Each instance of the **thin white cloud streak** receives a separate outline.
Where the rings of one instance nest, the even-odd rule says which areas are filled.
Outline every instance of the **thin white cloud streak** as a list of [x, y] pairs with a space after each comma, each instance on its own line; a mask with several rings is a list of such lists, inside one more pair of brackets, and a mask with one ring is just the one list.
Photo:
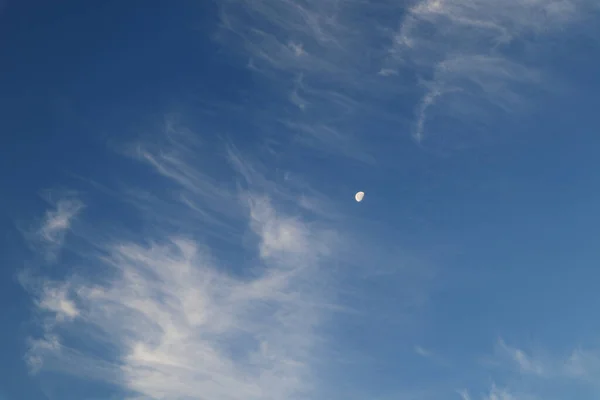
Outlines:
[[495, 384], [492, 384], [488, 392], [479, 396], [473, 396], [466, 390], [461, 390], [457, 392], [457, 393], [461, 400], [539, 400], [542, 398], [535, 395], [527, 393], [516, 392], [504, 387], [501, 387]]
[[[283, 106], [277, 106], [293, 124], [311, 126], [307, 138], [320, 131], [322, 139], [329, 136], [318, 127], [327, 126], [341, 133], [340, 144], [346, 139], [364, 144], [379, 137], [393, 138], [410, 128], [415, 141], [422, 142], [429, 132], [438, 133], [434, 120], [451, 119], [461, 131], [476, 131], [493, 117], [526, 110], [535, 105], [535, 95], [559, 86], [550, 76], [543, 59], [546, 44], [558, 40], [572, 29], [579, 29], [578, 23], [587, 24], [597, 16], [597, 8], [592, 0], [552, 0], [491, 2], [486, 0], [421, 0], [410, 4], [393, 1], [372, 2], [355, 0], [307, 0], [224, 0], [219, 2], [222, 28], [218, 37], [220, 42], [249, 59], [257, 72], [266, 76], [281, 93], [297, 109], [295, 114]], [[375, 132], [353, 132], [347, 135], [342, 126], [362, 118], [377, 119], [383, 128]], [[336, 101], [340, 94], [351, 100], [352, 112], [346, 113]], [[306, 140], [306, 144], [327, 148], [327, 142]], [[347, 146], [339, 145], [341, 155], [348, 156]], [[520, 47], [527, 49], [522, 55], [514, 49]], [[350, 153], [360, 154], [360, 145]], [[413, 109], [415, 115], [410, 116], [407, 107]], [[404, 107], [397, 108], [400, 99]], [[296, 79], [302, 75], [300, 85]]]
[[[34, 294], [44, 334], [31, 339], [26, 359], [33, 372], [53, 371], [79, 378], [104, 381], [142, 398], [161, 399], [285, 399], [303, 398], [318, 389], [313, 373], [320, 363], [319, 351], [325, 342], [319, 331], [335, 307], [328, 299], [332, 289], [328, 276], [332, 270], [323, 268], [335, 253], [339, 238], [334, 229], [328, 228], [324, 217], [308, 222], [306, 216], [312, 211], [301, 207], [301, 214], [284, 211], [301, 202], [283, 188], [277, 188], [231, 146], [227, 157], [236, 174], [238, 186], [221, 186], [190, 162], [180, 141], [175, 140], [167, 150], [140, 151], [141, 158], [193, 201], [204, 206], [208, 216], [246, 226], [246, 237], [252, 239], [243, 246], [240, 237], [239, 248], [252, 263], [247, 265], [222, 265], [206, 246], [191, 237], [178, 234], [169, 226], [160, 226], [137, 239], [120, 239], [118, 233], [109, 240], [100, 232], [87, 232], [85, 238], [104, 251], [102, 256], [88, 255], [103, 272], [101, 280], [79, 275], [59, 281], [23, 277], [24, 286]], [[167, 207], [180, 209], [193, 219], [196, 211], [178, 197], [165, 196]]]
[[437, 353], [430, 349], [422, 347], [423, 346], [417, 345], [414, 348], [414, 352], [419, 356], [431, 363], [433, 365], [444, 368], [449, 368], [453, 366], [451, 362], [443, 356]]
[[[290, 171], [275, 173], [258, 159], [251, 159], [246, 155], [242, 156], [240, 151], [232, 142], [227, 142], [220, 153], [224, 156], [215, 161], [213, 145], [202, 142], [173, 118], [169, 117], [164, 125], [165, 144], [161, 146], [140, 143], [129, 150], [128, 155], [151, 166], [154, 171], [176, 185], [169, 196], [156, 197], [145, 189], [129, 189], [129, 200], [150, 211], [160, 209], [168, 215], [173, 213], [172, 219], [181, 223], [182, 216], [181, 212], [192, 211], [191, 217], [217, 228], [216, 233], [225, 230], [227, 234], [235, 232], [239, 233], [239, 220], [244, 217], [247, 210], [240, 206], [240, 191], [253, 191], [259, 193], [268, 193], [275, 201], [297, 206], [310, 213], [316, 214], [327, 219], [335, 219], [337, 213], [328, 199]], [[170, 201], [185, 205], [189, 210], [169, 207]], [[218, 177], [212, 172], [216, 170], [221, 171]]]
[[[373, 58], [381, 59], [386, 55], [380, 39], [385, 40], [389, 33], [378, 23], [361, 23], [360, 19], [364, 13], [377, 13], [384, 16], [392, 2], [384, 2], [376, 6], [360, 1], [315, 0], [303, 1], [289, 0], [279, 1], [225, 0], [219, 2], [222, 28], [218, 36], [220, 42], [249, 60], [253, 70], [267, 78], [282, 98], [268, 107], [272, 113], [285, 121], [292, 136], [311, 149], [323, 149], [331, 154], [354, 158], [364, 153], [375, 133], [353, 132], [348, 130], [354, 119], [373, 114], [385, 114], [386, 120], [393, 120], [399, 117], [380, 110], [372, 101], [402, 92], [401, 86], [391, 87], [383, 78], [391, 73], [380, 66]], [[279, 100], [287, 100], [294, 108], [289, 108]], [[285, 141], [287, 137], [274, 134], [277, 140]], [[304, 128], [293, 130], [293, 126]]]
[[437, 364], [442, 364], [446, 365], [447, 363], [443, 360], [435, 353], [431, 350], [425, 348], [421, 346], [415, 346], [414, 349], [415, 353], [420, 356]]
[[[481, 102], [503, 112], [520, 111], [526, 106], [533, 87], [547, 90], [552, 81], [543, 79], [542, 68], [535, 56], [544, 44], [544, 38], [552, 39], [554, 35], [572, 27], [584, 17], [592, 2], [584, 0], [547, 0], [531, 1], [511, 0], [500, 3], [481, 0], [422, 0], [408, 10], [394, 39], [394, 44], [390, 50], [390, 58], [402, 66], [408, 62], [421, 76], [429, 76], [422, 99], [417, 108], [414, 135], [418, 142], [425, 137], [427, 115], [450, 115], [469, 125], [469, 119], [478, 116], [473, 114]], [[527, 45], [530, 50], [528, 61], [511, 53], [510, 46], [514, 43]], [[448, 92], [454, 93], [448, 99], [444, 98]], [[536, 35], [536, 45], [531, 39]], [[435, 104], [436, 112], [432, 113]]]
[[341, 154], [368, 164], [374, 164], [374, 157], [363, 149], [362, 152], [360, 141], [350, 133], [341, 131], [335, 127], [322, 124], [296, 123], [289, 121], [282, 121], [283, 125], [296, 135], [295, 143], [299, 143], [318, 150], [323, 154], [329, 156], [333, 154]]
[[423, 357], [428, 358], [432, 357], [433, 355], [434, 354], [430, 351], [418, 345], [414, 347], [414, 349], [415, 353]]
[[533, 400], [533, 398], [531, 397], [519, 396], [515, 396], [506, 389], [501, 389], [494, 385], [493, 385], [488, 395], [482, 397], [482, 400]]
[[600, 351], [594, 351], [578, 348], [573, 351], [564, 364], [564, 371], [567, 376], [588, 382], [597, 384], [600, 373]]
[[509, 346], [501, 338], [498, 343], [499, 354], [508, 356], [509, 361], [518, 367], [519, 371], [523, 373], [542, 377], [550, 373], [549, 368], [545, 363], [538, 359], [531, 357], [524, 351], [520, 349]]
[[44, 241], [52, 245], [60, 246], [64, 239], [64, 234], [69, 230], [72, 221], [82, 209], [83, 205], [79, 200], [73, 199], [60, 199], [56, 205], [56, 209], [47, 211], [43, 223], [39, 230], [39, 234]]
[[500, 362], [498, 366], [514, 369], [520, 374], [524, 376], [530, 376], [545, 379], [559, 379], [573, 381], [587, 385], [592, 384], [596, 384], [597, 380], [600, 375], [600, 354], [597, 349], [593, 349], [575, 348], [566, 356], [553, 355], [549, 354], [534, 354], [528, 353], [524, 350], [508, 345], [501, 339], [498, 343], [497, 353]]
[[84, 208], [84, 204], [76, 197], [72, 195], [59, 196], [58, 200], [54, 199], [51, 193], [48, 193], [48, 201], [52, 204], [52, 208], [46, 211], [44, 216], [38, 227], [32, 232], [26, 232], [25, 235], [30, 244], [35, 248], [40, 248], [45, 258], [49, 261], [55, 260], [63, 245], [67, 234], [71, 229], [72, 224]]

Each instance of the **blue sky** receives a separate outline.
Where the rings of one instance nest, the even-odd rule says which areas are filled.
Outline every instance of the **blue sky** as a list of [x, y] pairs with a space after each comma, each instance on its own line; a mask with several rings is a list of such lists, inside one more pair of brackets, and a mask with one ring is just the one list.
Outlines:
[[[417, 0], [413, 1], [275, 0], [49, 2], [0, 0], [0, 185], [0, 322], [0, 400], [31, 399], [279, 400], [283, 399], [470, 400], [584, 400], [600, 398], [600, 321], [597, 316], [600, 248], [600, 147], [597, 94], [600, 89], [600, 10], [593, 0]], [[353, 201], [359, 189], [367, 194], [361, 203]]]

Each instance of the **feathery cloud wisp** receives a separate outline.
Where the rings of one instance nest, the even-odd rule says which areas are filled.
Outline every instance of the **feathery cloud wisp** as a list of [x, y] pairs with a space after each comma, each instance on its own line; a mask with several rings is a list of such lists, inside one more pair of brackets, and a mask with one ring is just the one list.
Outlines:
[[433, 356], [433, 353], [430, 351], [418, 345], [414, 347], [414, 349], [415, 353], [423, 357], [428, 358]]
[[[102, 254], [89, 254], [88, 258], [103, 272], [101, 277], [73, 276], [61, 282], [43, 279], [40, 284], [24, 285], [35, 294], [37, 310], [44, 316], [41, 335], [31, 339], [26, 359], [33, 372], [55, 371], [70, 376], [107, 382], [134, 396], [157, 399], [202, 399], [206, 398], [257, 399], [299, 398], [315, 389], [314, 373], [322, 340], [320, 329], [326, 318], [327, 272], [322, 267], [332, 254], [337, 239], [334, 230], [307, 221], [303, 214], [288, 214], [285, 204], [295, 199], [281, 188], [274, 192], [265, 179], [236, 153], [229, 153], [238, 175], [252, 190], [217, 189], [206, 175], [172, 148], [158, 153], [142, 152], [142, 157], [171, 183], [218, 221], [228, 218], [246, 226], [246, 245], [240, 240], [238, 248], [253, 262], [229, 265], [218, 260], [205, 244], [194, 238], [176, 233], [169, 227], [158, 228], [156, 237], [120, 240], [117, 235], [107, 242], [101, 232], [85, 236]], [[165, 198], [171, 208], [180, 208], [192, 217], [195, 212], [179, 196]], [[54, 212], [48, 220], [59, 220]], [[215, 229], [228, 229], [224, 226], [213, 225]], [[233, 210], [221, 209], [227, 203]], [[53, 226], [69, 226], [65, 222]]]
[[49, 244], [60, 246], [64, 239], [64, 234], [70, 227], [72, 221], [81, 210], [83, 205], [80, 201], [71, 199], [62, 199], [58, 201], [55, 210], [51, 210], [46, 213], [44, 220], [40, 228], [39, 233], [42, 239]]
[[[552, 39], [554, 34], [566, 28], [570, 28], [585, 15], [591, 2], [584, 0], [559, 1], [549, 0], [526, 2], [516, 0], [500, 3], [476, 0], [421, 0], [411, 7], [404, 17], [390, 50], [390, 57], [402, 66], [408, 61], [411, 66], [424, 80], [424, 94], [417, 108], [417, 118], [414, 134], [419, 141], [425, 136], [427, 115], [447, 116], [468, 124], [479, 121], [482, 117], [481, 112], [490, 113], [497, 111], [518, 111], [527, 106], [533, 88], [546, 89], [551, 82], [543, 78], [544, 60], [531, 56], [543, 54], [540, 50], [546, 45], [545, 38]], [[513, 49], [515, 45], [527, 48], [528, 54], [521, 54]], [[435, 105], [440, 107], [435, 113], [430, 113]]]
[[77, 198], [71, 196], [61, 198], [54, 203], [54, 208], [47, 211], [40, 225], [32, 239], [33, 245], [40, 246], [44, 249], [45, 257], [50, 260], [55, 258], [63, 245], [66, 235], [71, 228], [72, 223], [84, 207], [83, 203]]
[[550, 372], [548, 367], [541, 360], [535, 359], [526, 354], [523, 350], [509, 346], [500, 338], [498, 345], [501, 352], [508, 356], [511, 362], [518, 367], [520, 371], [526, 374], [530, 374], [540, 376], [544, 376]]
[[[356, 153], [379, 134], [389, 140], [412, 125], [413, 138], [421, 142], [436, 127], [434, 122], [443, 119], [470, 131], [490, 123], [490, 118], [529, 109], [535, 102], [536, 94], [554, 89], [544, 57], [546, 46], [565, 32], [578, 29], [585, 17], [596, 11], [592, 0], [550, 0], [528, 1], [514, 0], [498, 3], [482, 0], [418, 0], [410, 6], [396, 1], [366, 2], [357, 1], [227, 0], [220, 3], [221, 41], [248, 58], [257, 71], [266, 76], [277, 92], [300, 109], [295, 112], [276, 104], [293, 124], [315, 126], [303, 132], [321, 132], [324, 139], [331, 136], [317, 128], [325, 126], [342, 133], [337, 142], [341, 144], [347, 138], [363, 144], [354, 148]], [[378, 120], [381, 127], [378, 132], [354, 131], [347, 135], [348, 127], [366, 118]], [[400, 98], [411, 103], [416, 115], [402, 114], [397, 105]], [[359, 16], [369, 15], [368, 23]]]
[[600, 373], [600, 357], [597, 349], [586, 349], [578, 347], [569, 352], [567, 356], [562, 356], [546, 354], [529, 354], [523, 350], [506, 344], [503, 340], [499, 340], [498, 344], [499, 356], [505, 362], [509, 362], [500, 365], [511, 369], [515, 369], [521, 376], [529, 376], [544, 379], [551, 379], [577, 382], [585, 385], [590, 384], [594, 384], [594, 380]]

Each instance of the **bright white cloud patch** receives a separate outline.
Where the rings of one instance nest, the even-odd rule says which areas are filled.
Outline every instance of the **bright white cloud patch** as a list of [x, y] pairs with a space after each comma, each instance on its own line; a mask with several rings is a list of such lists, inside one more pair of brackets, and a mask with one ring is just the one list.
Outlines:
[[[314, 370], [322, 342], [318, 329], [326, 318], [323, 305], [328, 297], [322, 282], [327, 276], [322, 267], [333, 250], [335, 232], [307, 222], [303, 216], [286, 213], [281, 202], [283, 191], [254, 194], [248, 191], [206, 190], [211, 180], [186, 161], [183, 154], [163, 152], [160, 158], [150, 152], [143, 155], [158, 172], [181, 189], [181, 194], [217, 218], [222, 218], [210, 208], [222, 206], [223, 201], [235, 208], [226, 215], [245, 225], [254, 245], [246, 248], [241, 240], [235, 247], [251, 261], [237, 265], [225, 265], [200, 241], [173, 233], [167, 225], [155, 231], [158, 237], [135, 240], [114, 237], [102, 240], [103, 232], [97, 231], [86, 236], [103, 254], [89, 255], [96, 268], [103, 271], [101, 280], [76, 275], [61, 282], [30, 277], [22, 279], [26, 287], [35, 294], [37, 310], [43, 315], [43, 335], [31, 339], [26, 360], [34, 372], [53, 371], [77, 377], [107, 382], [145, 399], [287, 399], [300, 398], [314, 391]], [[77, 208], [60, 202], [59, 212], [48, 213], [47, 226], [65, 228]], [[238, 158], [236, 168], [244, 168], [246, 181], [259, 190], [261, 181], [246, 162]], [[186, 201], [169, 201], [171, 208], [183, 210], [190, 219], [197, 217]]]
[[73, 319], [79, 315], [79, 312], [74, 302], [69, 298], [68, 289], [65, 285], [59, 286], [48, 284], [46, 284], [43, 289], [42, 296], [38, 303], [38, 307], [42, 310], [50, 312], [54, 314], [59, 322], [68, 319]]

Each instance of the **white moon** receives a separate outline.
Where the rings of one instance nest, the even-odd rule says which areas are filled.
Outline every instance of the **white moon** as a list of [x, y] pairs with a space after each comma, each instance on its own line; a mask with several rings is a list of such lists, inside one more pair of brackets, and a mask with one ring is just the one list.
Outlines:
[[355, 194], [355, 199], [357, 202], [361, 202], [363, 200], [365, 193], [361, 191], [360, 191]]

